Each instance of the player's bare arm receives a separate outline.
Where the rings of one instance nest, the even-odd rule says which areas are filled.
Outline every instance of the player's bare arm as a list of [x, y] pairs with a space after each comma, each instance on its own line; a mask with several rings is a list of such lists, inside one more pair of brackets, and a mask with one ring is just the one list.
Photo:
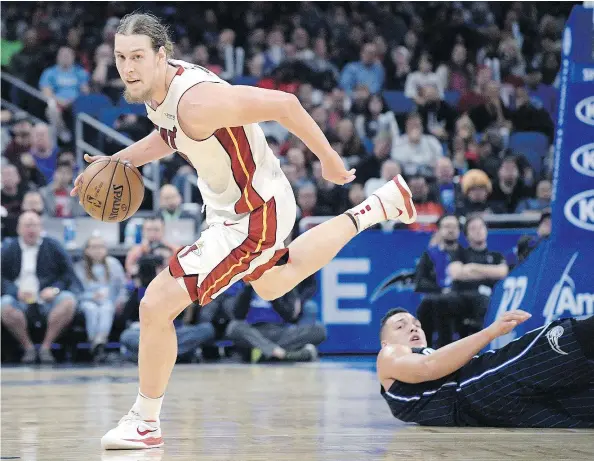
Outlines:
[[516, 310], [505, 314], [491, 325], [479, 332], [443, 347], [429, 355], [413, 354], [410, 347], [402, 345], [385, 345], [378, 356], [377, 366], [379, 379], [384, 383], [396, 380], [411, 384], [439, 379], [456, 371], [466, 364], [480, 351], [496, 338], [511, 331], [519, 324], [529, 319], [532, 315], [520, 310]]
[[447, 271], [453, 280], [464, 281], [487, 279], [493, 279], [498, 280], [507, 276], [509, 269], [506, 263], [502, 263], [497, 265], [479, 264], [475, 263], [463, 264], [457, 261], [449, 264]]
[[178, 116], [181, 127], [187, 134], [196, 139], [207, 138], [220, 128], [240, 126], [267, 121], [276, 121], [302, 140], [307, 146], [321, 161], [323, 170], [324, 178], [337, 184], [350, 183], [354, 178], [355, 169], [347, 171], [341, 158], [332, 148], [322, 131], [293, 94], [247, 86], [231, 86], [208, 82], [204, 82], [188, 90], [181, 99], [178, 108]]
[[[114, 158], [120, 158], [121, 160], [129, 162], [138, 167], [151, 162], [162, 158], [172, 154], [175, 151], [165, 143], [157, 131], [152, 131], [149, 135], [120, 151], [112, 156]], [[74, 187], [70, 193], [71, 196], [76, 196], [78, 193], [78, 187], [82, 176], [82, 172], [76, 179], [74, 183]], [[84, 160], [90, 163], [103, 157], [101, 156], [91, 156], [85, 153]]]

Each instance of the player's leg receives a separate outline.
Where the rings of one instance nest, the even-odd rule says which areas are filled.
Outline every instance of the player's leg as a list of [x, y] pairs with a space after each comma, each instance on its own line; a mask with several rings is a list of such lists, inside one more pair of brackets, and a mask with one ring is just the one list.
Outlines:
[[117, 427], [106, 434], [102, 440], [103, 449], [150, 448], [162, 445], [159, 416], [164, 393], [177, 357], [177, 340], [173, 320], [192, 302], [188, 294], [170, 274], [169, 269], [165, 269], [151, 282], [140, 304], [140, 341], [138, 355], [139, 377], [139, 393], [131, 411], [122, 419]]
[[350, 240], [365, 229], [388, 219], [399, 219], [405, 223], [412, 223], [416, 218], [416, 211], [413, 204], [411, 192], [400, 175], [379, 189], [362, 203], [341, 215], [335, 217], [307, 231], [292, 242], [289, 246], [289, 259], [286, 265], [274, 267], [263, 274], [258, 280], [251, 282], [255, 290], [262, 298], [270, 300], [280, 297], [306, 278], [328, 264]]

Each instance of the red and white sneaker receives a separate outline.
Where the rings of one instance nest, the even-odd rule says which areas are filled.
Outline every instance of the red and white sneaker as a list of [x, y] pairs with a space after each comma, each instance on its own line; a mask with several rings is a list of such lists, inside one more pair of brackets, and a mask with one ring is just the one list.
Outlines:
[[146, 421], [142, 419], [138, 413], [131, 411], [119, 421], [118, 426], [105, 434], [101, 440], [102, 448], [106, 450], [139, 449], [156, 448], [164, 445], [161, 433], [160, 425], [158, 421]]
[[416, 221], [417, 213], [412, 200], [412, 194], [407, 184], [401, 175], [398, 175], [374, 192], [374, 195], [378, 197], [383, 207], [384, 214], [386, 220], [399, 220], [405, 224], [410, 224]]

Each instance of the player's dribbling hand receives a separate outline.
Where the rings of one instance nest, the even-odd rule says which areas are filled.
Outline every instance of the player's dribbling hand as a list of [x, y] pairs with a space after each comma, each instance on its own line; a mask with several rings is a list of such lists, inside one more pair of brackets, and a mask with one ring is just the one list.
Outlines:
[[[74, 186], [70, 193], [70, 196], [74, 197], [74, 196], [78, 195], [79, 188], [81, 180], [82, 180], [83, 172], [81, 172], [77, 177], [74, 182]], [[84, 154], [84, 159], [87, 163], [91, 163], [97, 160], [104, 158], [110, 158], [107, 156], [91, 156], [87, 154]]]
[[322, 173], [323, 178], [335, 184], [340, 185], [346, 184], [352, 182], [355, 178], [355, 169], [346, 170], [343, 161], [336, 151], [333, 155], [323, 161], [321, 161]]
[[516, 310], [507, 312], [494, 322], [487, 328], [494, 338], [501, 336], [510, 332], [518, 325], [524, 322], [530, 318], [531, 314], [521, 310]]

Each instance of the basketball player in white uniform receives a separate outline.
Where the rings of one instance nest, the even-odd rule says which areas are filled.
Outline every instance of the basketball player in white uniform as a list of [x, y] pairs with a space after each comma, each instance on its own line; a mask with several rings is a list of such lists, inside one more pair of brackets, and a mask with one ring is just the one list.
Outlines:
[[[172, 46], [165, 27], [151, 14], [131, 14], [122, 19], [115, 38], [114, 53], [119, 74], [125, 84], [125, 96], [131, 102], [144, 102], [156, 129], [150, 135], [114, 155], [137, 166], [180, 152], [198, 172], [198, 183], [206, 208], [207, 228], [195, 244], [181, 249], [171, 260], [169, 268], [158, 275], [149, 286], [140, 306], [139, 394], [132, 408], [102, 439], [104, 449], [149, 448], [163, 445], [159, 417], [164, 393], [176, 359], [176, 339], [173, 319], [194, 300], [204, 306], [237, 280], [247, 280], [263, 299], [276, 299], [331, 261], [341, 248], [361, 231], [387, 219], [399, 219], [406, 224], [416, 220], [416, 213], [408, 186], [399, 175], [360, 205], [306, 232], [285, 248], [284, 243], [295, 223], [296, 205], [290, 185], [267, 143], [258, 122], [275, 120], [301, 139], [320, 160], [324, 178], [341, 186], [354, 180], [355, 169], [347, 171], [341, 158], [332, 148], [320, 129], [292, 94], [252, 87], [231, 86], [203, 68], [169, 58]], [[78, 194], [78, 177], [71, 195]], [[84, 156], [89, 163], [100, 157]]]

